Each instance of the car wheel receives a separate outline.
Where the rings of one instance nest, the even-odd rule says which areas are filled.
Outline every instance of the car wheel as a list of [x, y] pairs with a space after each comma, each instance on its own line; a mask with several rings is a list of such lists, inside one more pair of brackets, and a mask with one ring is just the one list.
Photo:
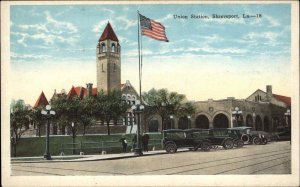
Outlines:
[[201, 146], [201, 150], [208, 151], [211, 149], [211, 144], [208, 142], [203, 142]]
[[244, 146], [244, 142], [241, 140], [236, 140], [235, 143], [235, 147], [240, 148]]
[[233, 141], [230, 139], [229, 139], [225, 140], [225, 142], [223, 144], [224, 149], [232, 149], [234, 145]]
[[253, 140], [253, 144], [257, 145], [261, 144], [262, 140], [260, 138], [256, 137], [254, 137]]
[[175, 143], [167, 143], [165, 146], [166, 152], [169, 153], [175, 153], [177, 151], [177, 147]]
[[247, 134], [243, 134], [241, 137], [241, 140], [246, 143], [248, 143], [250, 139], [248, 135]]
[[267, 140], [266, 138], [263, 138], [261, 142], [262, 145], [266, 145], [268, 141]]

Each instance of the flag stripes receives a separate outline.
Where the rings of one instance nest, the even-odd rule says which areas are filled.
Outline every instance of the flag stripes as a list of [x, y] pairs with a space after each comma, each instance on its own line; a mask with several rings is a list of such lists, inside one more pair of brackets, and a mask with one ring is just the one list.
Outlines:
[[162, 24], [156, 21], [150, 19], [140, 14], [140, 20], [142, 35], [144, 35], [157, 40], [162, 41], [168, 42], [168, 38], [166, 37], [165, 28]]

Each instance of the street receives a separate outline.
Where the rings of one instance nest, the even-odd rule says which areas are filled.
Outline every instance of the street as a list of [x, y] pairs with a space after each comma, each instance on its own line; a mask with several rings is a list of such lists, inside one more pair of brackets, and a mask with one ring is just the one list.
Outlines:
[[285, 142], [272, 142], [265, 145], [245, 145], [243, 148], [226, 150], [219, 148], [208, 152], [200, 151], [179, 152], [175, 154], [164, 154], [127, 158], [113, 160], [109, 160], [73, 162], [54, 162], [28, 163], [12, 163], [12, 176], [35, 176], [56, 175], [60, 176], [77, 175], [159, 175], [217, 175], [238, 174], [242, 175], [261, 174], [291, 174], [291, 150], [290, 141]]

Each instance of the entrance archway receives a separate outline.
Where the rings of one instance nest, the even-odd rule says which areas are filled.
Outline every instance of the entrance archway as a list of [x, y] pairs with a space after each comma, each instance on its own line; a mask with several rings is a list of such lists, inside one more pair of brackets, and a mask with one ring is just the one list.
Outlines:
[[261, 117], [258, 115], [257, 114], [255, 121], [255, 129], [258, 131], [262, 131], [263, 130], [262, 121]]
[[229, 128], [229, 120], [227, 116], [221, 113], [219, 114], [218, 114], [214, 117], [213, 122], [213, 127], [216, 128]]
[[187, 116], [183, 116], [185, 117], [180, 117], [179, 120], [178, 125], [178, 129], [188, 129], [189, 123]]
[[209, 128], [209, 122], [208, 118], [204, 115], [201, 115], [197, 116], [195, 123], [195, 126], [196, 128], [207, 129]]
[[264, 131], [269, 132], [270, 132], [271, 128], [270, 129], [269, 119], [266, 115], [264, 118]]
[[248, 127], [252, 127], [253, 129], [253, 118], [249, 113], [246, 117], [246, 126]]
[[159, 121], [156, 119], [151, 119], [148, 123], [148, 132], [158, 132], [159, 125]]

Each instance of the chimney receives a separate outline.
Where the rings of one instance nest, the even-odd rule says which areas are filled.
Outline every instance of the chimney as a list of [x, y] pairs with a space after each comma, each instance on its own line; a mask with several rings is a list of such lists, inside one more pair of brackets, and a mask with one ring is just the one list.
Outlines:
[[92, 83], [88, 83], [86, 84], [87, 88], [87, 96], [92, 96], [93, 94], [93, 84]]
[[271, 101], [272, 95], [272, 86], [271, 85], [267, 85], [266, 87], [267, 97], [267, 101]]

